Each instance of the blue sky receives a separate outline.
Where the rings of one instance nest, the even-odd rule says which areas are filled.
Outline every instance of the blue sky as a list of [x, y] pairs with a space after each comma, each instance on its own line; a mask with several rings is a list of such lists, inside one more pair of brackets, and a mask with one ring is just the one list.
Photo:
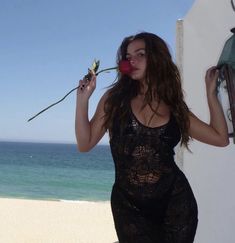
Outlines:
[[[0, 0], [0, 87], [0, 140], [44, 142], [56, 142], [75, 143], [74, 123], [76, 92], [67, 97], [63, 102], [45, 112], [30, 122], [26, 121], [39, 111], [63, 97], [69, 90], [77, 86], [78, 80], [85, 74], [95, 58], [101, 60], [100, 68], [113, 67], [115, 63], [116, 52], [123, 38], [141, 31], [152, 32], [162, 37], [168, 44], [174, 57], [175, 51], [175, 38], [176, 20], [184, 17], [192, 6], [195, 0], [150, 0], [146, 1], [126, 0], [115, 1], [111, 0], [90, 1], [84, 0], [69, 0], [65, 1], [57, 0]], [[115, 72], [102, 74], [98, 77], [97, 88], [90, 101], [90, 117], [94, 113], [98, 100], [104, 92], [106, 87], [112, 83], [115, 77]], [[101, 143], [107, 143], [109, 137], [105, 136]]]

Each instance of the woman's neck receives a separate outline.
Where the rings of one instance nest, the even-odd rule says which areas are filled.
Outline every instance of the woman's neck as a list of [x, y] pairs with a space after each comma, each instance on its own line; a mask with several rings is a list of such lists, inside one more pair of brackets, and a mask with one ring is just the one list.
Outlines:
[[147, 92], [148, 88], [147, 84], [144, 82], [140, 82], [140, 89], [138, 95], [143, 96], [145, 96]]

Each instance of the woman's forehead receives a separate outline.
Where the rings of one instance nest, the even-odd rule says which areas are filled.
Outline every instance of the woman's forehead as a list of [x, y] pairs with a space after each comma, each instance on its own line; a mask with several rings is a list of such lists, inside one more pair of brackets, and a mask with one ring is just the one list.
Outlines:
[[136, 52], [140, 50], [145, 50], [145, 42], [143, 40], [137, 39], [135, 40], [134, 40], [131, 42], [129, 44], [127, 48], [127, 53], [131, 53]]

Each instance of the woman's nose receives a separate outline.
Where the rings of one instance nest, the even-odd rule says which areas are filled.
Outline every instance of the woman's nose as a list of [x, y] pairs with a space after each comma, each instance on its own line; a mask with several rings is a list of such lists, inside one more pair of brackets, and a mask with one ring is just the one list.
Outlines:
[[136, 62], [136, 58], [135, 57], [131, 57], [130, 59], [129, 57], [129, 63], [130, 61], [131, 65], [134, 65]]

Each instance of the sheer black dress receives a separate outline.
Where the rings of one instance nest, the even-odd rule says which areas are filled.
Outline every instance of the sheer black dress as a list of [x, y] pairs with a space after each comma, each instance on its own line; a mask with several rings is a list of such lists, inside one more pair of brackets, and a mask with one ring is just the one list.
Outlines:
[[112, 131], [112, 137], [110, 141], [111, 150], [115, 165], [115, 182], [112, 189], [111, 202], [113, 217], [118, 238], [120, 243], [192, 243], [194, 239], [197, 226], [197, 204], [189, 183], [182, 171], [176, 165], [174, 159], [174, 148], [180, 140], [181, 135], [179, 128], [173, 115], [170, 116], [170, 120], [165, 124], [161, 126], [153, 128], [145, 126], [139, 122], [130, 109], [128, 116], [128, 123], [122, 132], [118, 122], [114, 123]]

